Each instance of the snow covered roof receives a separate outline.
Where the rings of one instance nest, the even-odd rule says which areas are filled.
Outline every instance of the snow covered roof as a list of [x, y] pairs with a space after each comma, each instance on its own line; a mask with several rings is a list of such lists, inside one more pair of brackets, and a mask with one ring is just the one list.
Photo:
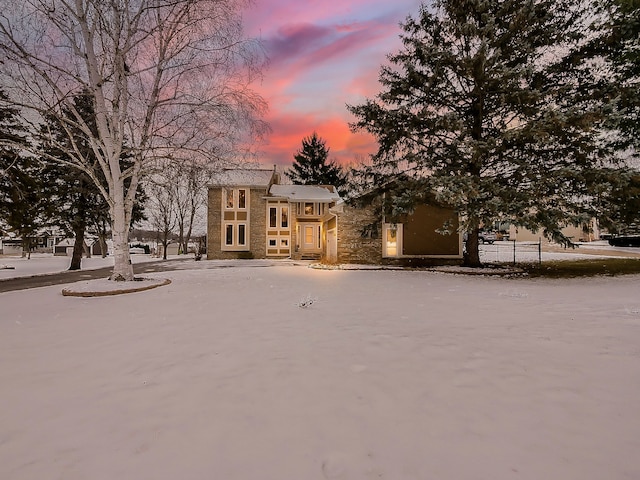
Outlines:
[[324, 202], [338, 202], [341, 198], [337, 192], [331, 190], [332, 187], [328, 187], [311, 185], [272, 185], [269, 192], [272, 196], [285, 198], [290, 201], [299, 202], [303, 201]]
[[266, 187], [270, 184], [275, 170], [269, 169], [226, 169], [215, 177], [211, 184], [213, 186], [233, 186], [256, 187]]
[[65, 247], [70, 247], [74, 246], [75, 241], [74, 238], [65, 238], [56, 244], [56, 246]]

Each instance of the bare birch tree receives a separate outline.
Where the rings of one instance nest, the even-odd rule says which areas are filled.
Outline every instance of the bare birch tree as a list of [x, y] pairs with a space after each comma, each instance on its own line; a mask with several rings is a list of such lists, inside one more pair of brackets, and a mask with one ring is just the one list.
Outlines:
[[148, 188], [150, 196], [150, 204], [147, 210], [149, 219], [157, 235], [158, 242], [162, 244], [163, 250], [163, 259], [167, 260], [167, 252], [171, 234], [176, 225], [176, 215], [174, 193], [174, 189], [171, 187], [172, 179], [167, 176], [159, 175], [154, 177], [154, 181], [148, 184]]
[[[188, 151], [190, 158], [202, 161], [220, 160], [246, 142], [249, 135], [260, 134], [264, 127], [259, 118], [266, 106], [263, 100], [251, 90], [250, 85], [260, 72], [260, 52], [257, 43], [243, 38], [240, 13], [249, 0], [57, 0], [0, 0], [0, 81], [8, 95], [28, 119], [37, 125], [46, 115], [56, 115], [70, 133], [79, 130], [86, 135], [97, 160], [93, 166], [87, 162], [71, 138], [64, 164], [89, 174], [109, 204], [114, 248], [115, 264], [111, 278], [115, 280], [134, 280], [128, 249], [128, 232], [137, 187], [156, 158], [173, 156]], [[73, 97], [83, 90], [90, 92], [94, 104], [97, 133], [93, 133], [73, 104]], [[121, 162], [125, 143], [134, 161], [131, 166], [124, 168]], [[70, 117], [61, 114], [65, 109], [73, 113]], [[34, 136], [40, 130], [34, 125]], [[106, 177], [106, 185], [99, 180]]]

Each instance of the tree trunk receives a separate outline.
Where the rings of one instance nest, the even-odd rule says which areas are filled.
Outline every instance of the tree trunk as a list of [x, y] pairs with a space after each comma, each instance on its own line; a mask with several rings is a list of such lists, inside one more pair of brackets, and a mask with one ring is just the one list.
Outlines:
[[187, 231], [185, 235], [184, 243], [184, 247], [185, 253], [188, 253], [188, 245], [189, 243], [191, 238], [193, 225], [196, 211], [196, 207], [192, 207], [191, 212], [190, 210], [189, 226]]
[[31, 247], [31, 239], [28, 237], [23, 237], [22, 244], [22, 252], [21, 257], [24, 258], [30, 259]]
[[72, 257], [70, 266], [68, 270], [81, 270], [81, 261], [84, 248], [84, 225], [77, 225], [74, 229], [75, 240], [74, 244]]
[[163, 249], [163, 260], [167, 260], [167, 256], [168, 240], [167, 235], [164, 235], [164, 237], [162, 241]]
[[114, 268], [110, 279], [118, 281], [134, 281], [133, 268], [130, 257], [128, 240], [129, 226], [126, 220], [125, 210], [122, 204], [119, 209], [117, 202], [112, 211], [113, 222], [112, 229], [112, 233], [114, 248]]
[[185, 244], [184, 237], [184, 217], [181, 215], [179, 215], [179, 236], [178, 243], [179, 249], [178, 254], [184, 254], [186, 253], [186, 249], [182, 250]]
[[468, 234], [466, 244], [466, 251], [464, 259], [464, 265], [471, 267], [482, 267], [479, 254], [479, 250], [478, 229], [474, 227]]
[[98, 237], [100, 248], [102, 258], [106, 258], [106, 257], [108, 253], [108, 248], [106, 242], [106, 234], [99, 234]]

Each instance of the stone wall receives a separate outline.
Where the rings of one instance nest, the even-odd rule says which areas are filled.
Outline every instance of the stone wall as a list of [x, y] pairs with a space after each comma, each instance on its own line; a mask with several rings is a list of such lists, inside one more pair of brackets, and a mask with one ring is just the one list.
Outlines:
[[[355, 208], [344, 204], [343, 211], [338, 216], [338, 256], [338, 263], [371, 264], [378, 264], [382, 263], [382, 248], [381, 229], [372, 207]], [[368, 231], [363, 235], [366, 225], [374, 224], [377, 227], [372, 231]]]
[[266, 237], [267, 223], [266, 196], [268, 192], [266, 188], [252, 188], [250, 194], [250, 251], [253, 258], [266, 258], [266, 246], [267, 242]]

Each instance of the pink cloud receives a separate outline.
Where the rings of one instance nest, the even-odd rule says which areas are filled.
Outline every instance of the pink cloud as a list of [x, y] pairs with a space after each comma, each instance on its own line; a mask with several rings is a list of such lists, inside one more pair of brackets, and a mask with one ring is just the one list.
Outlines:
[[269, 164], [290, 165], [294, 160], [294, 154], [301, 148], [303, 139], [315, 132], [326, 141], [330, 158], [342, 164], [352, 163], [359, 155], [364, 157], [374, 152], [377, 147], [375, 140], [370, 135], [361, 133], [351, 133], [348, 124], [343, 118], [336, 116], [319, 118], [311, 114], [293, 114], [280, 114], [275, 118], [270, 119], [273, 132], [268, 141], [261, 148], [263, 163]]
[[298, 0], [259, 0], [255, 8], [246, 17], [247, 32], [259, 35], [263, 41], [270, 63], [258, 91], [270, 104], [269, 122], [273, 132], [262, 150], [265, 163], [290, 164], [304, 137], [315, 131], [327, 141], [332, 156], [342, 163], [350, 163], [358, 156], [365, 156], [377, 149], [374, 138], [366, 134], [349, 132], [348, 123], [355, 120], [347, 111], [346, 104], [359, 104], [367, 97], [373, 97], [380, 89], [377, 79], [380, 67], [386, 60], [386, 55], [399, 49], [399, 24], [408, 14], [417, 12], [418, 0], [397, 0], [391, 4], [386, 0], [346, 0], [328, 5], [325, 1], [311, 0], [303, 3]]

